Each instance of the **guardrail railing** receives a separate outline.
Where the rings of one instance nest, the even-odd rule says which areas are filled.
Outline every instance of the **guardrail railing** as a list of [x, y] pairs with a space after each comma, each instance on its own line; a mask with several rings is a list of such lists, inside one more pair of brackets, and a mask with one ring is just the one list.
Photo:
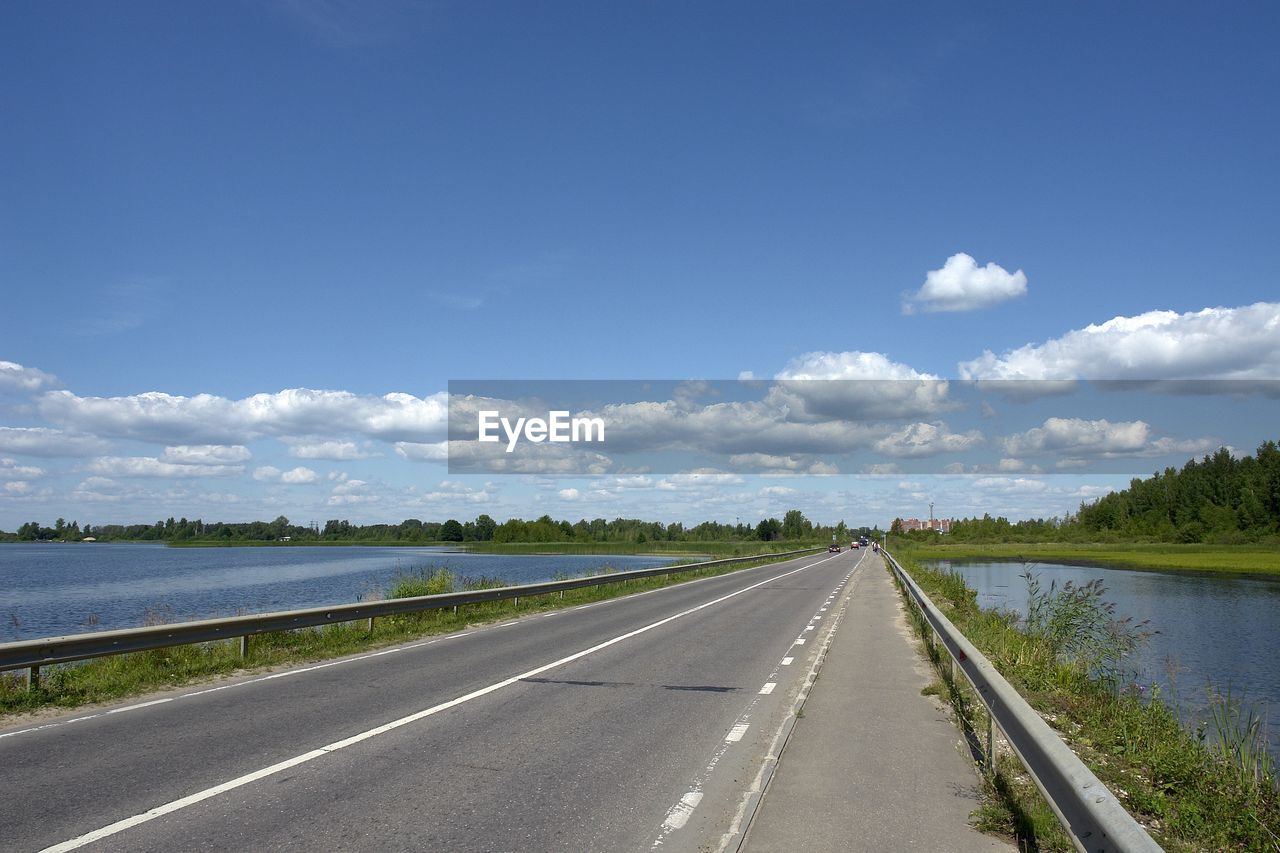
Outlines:
[[777, 553], [728, 558], [692, 564], [666, 566], [523, 585], [312, 608], [87, 633], [0, 644], [0, 671], [28, 669], [28, 687], [38, 684], [40, 667], [86, 659], [212, 641], [240, 639], [241, 656], [247, 653], [248, 638], [254, 634], [363, 620], [371, 621], [377, 617], [441, 609], [469, 604], [535, 596], [587, 587], [781, 557], [797, 556], [824, 550], [825, 546]]
[[989, 768], [994, 769], [994, 726], [998, 726], [1079, 851], [1162, 851], [1159, 846], [1107, 788], [966, 637], [947, 618], [889, 553], [881, 550], [912, 601], [933, 630], [937, 643], [943, 646], [951, 656], [953, 681], [957, 670], [963, 673], [988, 711], [987, 752]]

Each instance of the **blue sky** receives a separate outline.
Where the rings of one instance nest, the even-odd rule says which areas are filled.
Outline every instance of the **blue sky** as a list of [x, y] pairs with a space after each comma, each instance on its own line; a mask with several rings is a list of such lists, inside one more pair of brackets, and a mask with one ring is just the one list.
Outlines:
[[491, 515], [630, 515], [685, 521], [802, 508], [823, 519], [919, 514], [923, 494], [963, 515], [985, 505], [1010, 514], [1054, 514], [1124, 479], [1006, 477], [979, 503], [954, 484], [842, 476], [727, 480], [682, 490], [671, 482], [455, 476], [415, 447], [435, 441], [435, 402], [451, 378], [730, 379], [740, 376], [1122, 378], [1280, 378], [1275, 273], [1280, 261], [1277, 10], [1274, 4], [1075, 5], [876, 5], [296, 2], [6, 4], [0, 38], [4, 130], [0, 132], [0, 362], [0, 496], [0, 529], [30, 520], [139, 521], [170, 514], [235, 520], [286, 514], [295, 521]]

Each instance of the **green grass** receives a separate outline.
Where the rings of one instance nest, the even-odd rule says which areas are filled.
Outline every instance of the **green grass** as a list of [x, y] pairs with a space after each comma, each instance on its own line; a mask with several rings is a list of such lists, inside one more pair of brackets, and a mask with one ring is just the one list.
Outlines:
[[[1196, 731], [1187, 730], [1159, 696], [1149, 697], [1106, 676], [1106, 661], [1142, 636], [1142, 626], [1128, 624], [1118, 629], [1100, 615], [1109, 615], [1100, 588], [1040, 588], [1036, 595], [1039, 611], [1023, 631], [1005, 614], [978, 609], [975, 594], [958, 575], [925, 568], [900, 552], [898, 558], [935, 603], [1013, 685], [1167, 850], [1280, 850], [1280, 794], [1256, 713], [1225, 697], [1219, 713]], [[978, 815], [980, 828], [1012, 834], [1022, 849], [1073, 850], [1055, 818], [1011, 753], [999, 751], [997, 775], [985, 777], [988, 797]], [[925, 648], [938, 667], [939, 693], [950, 702], [971, 743], [983, 739], [973, 733], [986, 731], [986, 713], [967, 683], [951, 684], [949, 666], [927, 640]], [[931, 555], [932, 549], [918, 549], [913, 556]], [[917, 633], [929, 635], [916, 616]]]
[[[527, 614], [604, 600], [705, 577], [729, 573], [782, 559], [765, 557], [757, 561], [587, 587], [532, 597], [464, 605], [458, 607], [376, 618], [371, 632], [364, 620], [320, 627], [251, 635], [247, 658], [239, 657], [239, 639], [111, 656], [70, 664], [42, 668], [38, 689], [26, 690], [23, 671], [0, 673], [0, 723], [13, 715], [48, 708], [71, 708], [172, 688], [215, 677], [332, 658], [407, 641], [428, 635], [452, 633], [472, 625], [489, 623]], [[498, 578], [460, 578], [447, 569], [429, 568], [399, 575], [387, 591], [387, 598], [398, 598], [507, 585]], [[595, 574], [606, 576], [617, 571], [608, 565]]]
[[1066, 543], [912, 544], [890, 549], [909, 553], [921, 559], [974, 560], [1017, 560], [1109, 566], [1155, 570], [1272, 575], [1280, 576], [1280, 548], [1263, 546], [1142, 543], [1106, 544]]

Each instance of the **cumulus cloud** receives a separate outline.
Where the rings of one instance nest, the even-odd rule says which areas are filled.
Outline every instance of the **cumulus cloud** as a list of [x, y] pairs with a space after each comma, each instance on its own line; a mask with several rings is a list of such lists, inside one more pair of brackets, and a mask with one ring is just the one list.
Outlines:
[[395, 451], [400, 457], [409, 461], [434, 462], [448, 461], [449, 449], [447, 440], [429, 443], [401, 442], [395, 442]]
[[38, 427], [34, 428], [0, 427], [0, 451], [18, 454], [46, 457], [83, 456], [102, 451], [107, 447], [106, 443], [94, 437], [68, 433], [61, 430]]
[[1025, 478], [997, 477], [985, 477], [976, 479], [973, 483], [973, 487], [981, 490], [1006, 494], [1025, 494], [1042, 492], [1048, 487], [1044, 481]]
[[1004, 450], [1012, 455], [1053, 453], [1063, 456], [1056, 465], [1060, 468], [1081, 467], [1084, 463], [1083, 457], [1160, 456], [1168, 454], [1195, 454], [1217, 449], [1218, 442], [1210, 438], [1181, 440], [1168, 437], [1153, 437], [1151, 426], [1142, 420], [1115, 422], [1104, 419], [1093, 420], [1053, 417], [1045, 420], [1042, 426], [1008, 436], [1003, 441]]
[[948, 383], [931, 374], [918, 371], [905, 364], [894, 362], [881, 353], [856, 351], [820, 352], [805, 353], [788, 363], [777, 375], [765, 399], [767, 403], [787, 413], [789, 418], [799, 420], [901, 418], [925, 416], [949, 408]]
[[985, 439], [979, 431], [971, 430], [961, 434], [951, 432], [946, 424], [940, 421], [932, 423], [919, 422], [911, 424], [876, 442], [874, 446], [877, 451], [898, 458], [921, 458], [941, 454], [968, 450], [982, 443]]
[[300, 466], [284, 472], [280, 476], [280, 482], [287, 484], [304, 484], [316, 482], [319, 478], [318, 474], [314, 470]]
[[58, 384], [55, 376], [35, 368], [27, 367], [14, 362], [0, 360], [0, 390], [13, 390], [27, 392], [37, 391], [42, 388]]
[[1039, 344], [1028, 344], [998, 356], [987, 350], [978, 358], [957, 365], [962, 379], [1280, 379], [1280, 303], [1260, 303], [1238, 308], [1208, 308], [1194, 312], [1153, 311], [1130, 317], [1120, 316]]
[[45, 474], [44, 470], [38, 467], [20, 465], [15, 459], [4, 457], [0, 459], [0, 477], [11, 477], [25, 479], [37, 478]]
[[166, 447], [161, 457], [162, 461], [180, 464], [233, 464], [247, 461], [251, 456], [250, 451], [242, 445], [179, 445]]
[[711, 468], [701, 468], [673, 474], [658, 481], [657, 488], [664, 491], [675, 491], [704, 488], [728, 485], [738, 485], [744, 482], [741, 476]]
[[558, 490], [557, 495], [564, 500], [576, 500], [579, 496], [579, 490], [575, 488], [566, 488]]
[[960, 312], [986, 308], [1025, 295], [1027, 288], [1027, 279], [1021, 268], [1012, 274], [993, 262], [979, 268], [973, 257], [965, 253], [957, 253], [948, 258], [942, 269], [927, 272], [925, 281], [920, 290], [905, 297], [902, 309], [904, 314], [911, 314], [918, 310], [926, 312]]
[[264, 482], [278, 482], [291, 485], [307, 484], [317, 482], [320, 478], [316, 471], [308, 468], [299, 466], [287, 471], [283, 471], [273, 466], [260, 466], [253, 473], [253, 479]]
[[189, 397], [152, 392], [122, 397], [80, 397], [66, 390], [45, 392], [36, 403], [42, 416], [54, 423], [98, 436], [163, 442], [173, 444], [238, 444], [259, 436], [304, 437], [352, 433], [386, 441], [424, 441], [440, 439], [446, 430], [447, 396], [444, 391], [423, 399], [402, 393], [391, 393], [376, 397], [341, 391], [290, 389], [271, 394], [259, 394], [237, 400], [206, 394]]
[[245, 469], [240, 465], [172, 463], [152, 457], [126, 457], [104, 456], [93, 460], [88, 467], [94, 473], [108, 477], [118, 476], [129, 477], [156, 477], [177, 478], [211, 476], [215, 477], [239, 475]]
[[10, 496], [26, 496], [32, 491], [32, 487], [30, 483], [26, 481], [8, 481], [4, 483], [5, 493]]
[[349, 441], [329, 440], [325, 441], [306, 443], [293, 443], [289, 448], [289, 455], [296, 458], [329, 460], [334, 461], [348, 461], [368, 458], [374, 454], [362, 450], [355, 442]]

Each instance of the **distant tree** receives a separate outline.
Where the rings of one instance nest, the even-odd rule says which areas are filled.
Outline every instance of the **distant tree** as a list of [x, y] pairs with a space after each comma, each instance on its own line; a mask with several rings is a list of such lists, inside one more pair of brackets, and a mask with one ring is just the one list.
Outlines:
[[813, 530], [813, 525], [798, 509], [792, 509], [785, 514], [782, 523], [782, 537], [789, 540], [797, 540], [809, 537]]
[[463, 527], [460, 522], [454, 519], [449, 519], [442, 525], [439, 538], [443, 541], [454, 541], [458, 542], [463, 541], [464, 535]]
[[782, 527], [781, 523], [775, 518], [769, 518], [760, 521], [756, 528], [756, 535], [759, 540], [764, 541], [773, 541], [778, 539], [781, 533]]
[[475, 520], [476, 536], [479, 541], [492, 541], [497, 524], [493, 518], [486, 514], [481, 514]]

